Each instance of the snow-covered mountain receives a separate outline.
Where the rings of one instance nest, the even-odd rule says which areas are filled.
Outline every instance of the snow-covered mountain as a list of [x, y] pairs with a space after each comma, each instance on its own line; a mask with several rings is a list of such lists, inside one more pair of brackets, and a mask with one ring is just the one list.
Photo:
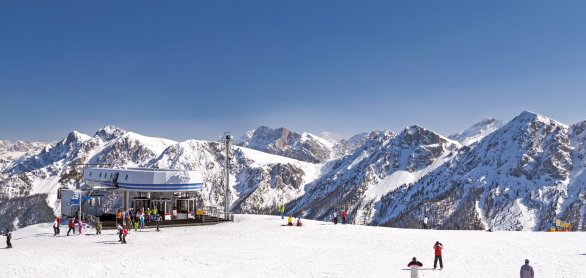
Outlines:
[[486, 118], [479, 122], [474, 124], [469, 128], [459, 133], [453, 134], [447, 137], [453, 140], [460, 142], [462, 145], [467, 146], [471, 145], [479, 141], [486, 136], [491, 133], [495, 131], [505, 124], [501, 121], [497, 120], [493, 118]]
[[334, 144], [325, 139], [319, 137], [310, 133], [297, 133], [284, 128], [273, 129], [265, 126], [262, 126], [254, 130], [247, 132], [240, 140], [237, 145], [257, 150], [268, 153], [287, 157], [311, 163], [317, 163], [324, 162], [333, 157], [333, 148]]
[[36, 153], [49, 144], [48, 143], [25, 141], [20, 141], [12, 142], [5, 140], [0, 140], [0, 171], [2, 171], [7, 167], [13, 162], [18, 159], [28, 154]]
[[348, 209], [350, 214], [350, 221], [368, 223], [376, 213], [375, 204], [386, 194], [401, 186], [413, 183], [452, 157], [459, 148], [460, 144], [424, 128], [416, 126], [410, 126], [397, 135], [389, 131], [371, 132], [365, 143], [351, 154], [330, 163], [328, 171], [312, 184], [307, 194], [293, 203], [293, 212], [299, 212], [304, 211], [309, 218], [328, 219], [334, 210], [339, 210], [343, 207]]
[[[116, 167], [154, 167], [184, 169], [199, 169], [205, 178], [205, 188], [198, 193], [199, 205], [223, 205], [223, 153], [220, 145], [216, 142], [190, 140], [183, 142], [177, 142], [161, 138], [149, 137], [131, 132], [112, 126], [107, 126], [90, 136], [74, 131], [61, 141], [47, 147], [37, 154], [26, 156], [11, 165], [0, 174], [0, 199], [26, 198], [38, 194], [45, 194], [46, 206], [59, 209], [56, 197], [60, 176], [69, 170], [68, 165], [79, 163], [89, 163], [106, 164]], [[231, 178], [232, 194], [232, 209], [237, 212], [258, 213], [273, 213], [279, 204], [290, 201], [304, 194], [305, 185], [319, 176], [320, 165], [300, 161], [281, 156], [273, 155], [242, 147], [235, 147]], [[20, 223], [31, 223], [26, 219], [19, 219]], [[111, 204], [115, 205], [120, 202], [114, 200]]]
[[339, 158], [352, 153], [358, 148], [362, 146], [368, 140], [370, 133], [360, 133], [353, 136], [348, 139], [343, 139], [335, 143], [333, 147], [333, 153], [335, 158]]
[[[275, 213], [280, 203], [286, 203], [287, 213], [302, 213], [305, 217], [326, 220], [335, 211], [346, 208], [351, 223], [400, 227], [420, 227], [423, 217], [427, 215], [433, 227], [447, 229], [544, 230], [556, 218], [571, 222], [576, 230], [584, 230], [586, 214], [586, 121], [569, 126], [531, 112], [524, 112], [504, 125], [493, 119], [484, 120], [471, 128], [450, 139], [419, 126], [409, 126], [397, 134], [390, 131], [375, 131], [360, 134], [334, 144], [308, 133], [295, 133], [283, 128], [274, 130], [263, 126], [251, 132], [232, 151], [230, 178], [232, 211], [246, 213]], [[206, 186], [198, 193], [199, 205], [223, 205], [223, 174], [224, 157], [221, 143], [209, 141], [189, 140], [182, 142], [140, 135], [110, 125], [97, 131], [93, 136], [72, 132], [59, 142], [50, 144], [8, 162], [0, 172], [0, 216], [11, 223], [16, 219], [20, 225], [30, 224], [57, 208], [56, 195], [59, 178], [74, 163], [101, 163], [121, 167], [152, 167], [201, 170]], [[7, 206], [25, 207], [35, 207], [35, 212], [20, 210], [6, 218]]]
[[[437, 228], [456, 229], [542, 230], [548, 227], [556, 217], [563, 216], [562, 206], [567, 199], [572, 167], [572, 150], [569, 139], [568, 126], [540, 115], [529, 112], [523, 112], [501, 128], [482, 139], [473, 148], [463, 147], [458, 154], [411, 186], [400, 188], [390, 194], [385, 195], [378, 206], [381, 212], [373, 219], [373, 224], [406, 227], [418, 227], [424, 215], [429, 217]], [[566, 218], [567, 222], [578, 220]]]

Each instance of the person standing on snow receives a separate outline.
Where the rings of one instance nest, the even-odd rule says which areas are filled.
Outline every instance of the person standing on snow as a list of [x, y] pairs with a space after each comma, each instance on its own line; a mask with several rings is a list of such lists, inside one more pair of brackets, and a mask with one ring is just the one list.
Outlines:
[[55, 219], [53, 223], [54, 235], [55, 237], [58, 233], [58, 224], [57, 217], [55, 217]]
[[424, 229], [428, 229], [428, 218], [426, 217], [424, 217], [423, 222], [423, 227]]
[[337, 212], [338, 211], [334, 211], [333, 214], [333, 218], [334, 224], [337, 224], [338, 223]]
[[346, 224], [346, 215], [347, 217], [346, 209], [343, 209], [342, 212], [342, 224]]
[[288, 224], [286, 225], [290, 226], [293, 226], [293, 219], [291, 215], [288, 217]]
[[61, 235], [60, 234], [60, 229], [61, 221], [61, 217], [58, 216], [57, 219], [57, 234]]
[[525, 264], [521, 267], [520, 272], [520, 278], [534, 278], [534, 271], [532, 267], [532, 266], [529, 265], [529, 261], [527, 258], [525, 261]]
[[102, 227], [102, 223], [99, 219], [96, 224], [96, 235], [101, 235]]
[[72, 231], [73, 231], [73, 235], [75, 235], [75, 225], [74, 218], [70, 218], [69, 220], [68, 227], [69, 228], [67, 234], [68, 237], [70, 235], [68, 234]]
[[118, 234], [119, 238], [119, 241], [117, 242], [122, 242], [122, 230], [123, 228], [121, 224], [119, 223], [117, 227]]
[[280, 214], [282, 219], [284, 219], [284, 217], [285, 207], [283, 203], [280, 207]]
[[117, 224], [122, 223], [123, 219], [123, 214], [121, 209], [119, 209], [116, 215], [116, 224], [119, 225]]
[[435, 254], [434, 264], [434, 268], [435, 270], [437, 265], [438, 259], [440, 264], [440, 269], [443, 269], [442, 254], [443, 245], [438, 241], [437, 240], [434, 246]]
[[413, 257], [412, 260], [407, 266], [411, 268], [411, 278], [419, 278], [418, 272], [419, 268], [423, 266], [423, 265], [421, 262], [417, 261], [416, 257]]
[[12, 236], [11, 232], [9, 228], [7, 228], [6, 231], [5, 235], [6, 237], [6, 243], [7, 247], [5, 248], [12, 248], [11, 240]]
[[162, 221], [162, 219], [161, 215], [156, 215], [156, 231], [158, 232], [160, 231], [159, 227]]
[[121, 232], [122, 238], [122, 242], [120, 243], [125, 244], [127, 243], [125, 239], [128, 233], [128, 231], [124, 228], [122, 228]]
[[79, 235], [83, 234], [82, 233], [83, 225], [83, 221], [82, 223], [81, 217], [78, 221], [78, 225], [79, 225], [78, 227], [79, 231]]

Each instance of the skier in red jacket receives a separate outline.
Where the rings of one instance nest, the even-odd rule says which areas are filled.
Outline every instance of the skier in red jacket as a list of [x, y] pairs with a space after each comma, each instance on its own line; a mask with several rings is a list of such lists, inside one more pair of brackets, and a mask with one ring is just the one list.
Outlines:
[[69, 236], [69, 234], [72, 230], [73, 231], [73, 235], [75, 235], [75, 222], [74, 218], [70, 218], [69, 221], [68, 225], [69, 229], [67, 233], [67, 236]]
[[120, 243], [125, 244], [127, 243], [125, 239], [128, 233], [128, 231], [123, 227], [121, 231], [122, 237], [122, 242]]
[[440, 269], [443, 269], [442, 254], [443, 245], [438, 241], [437, 240], [434, 246], [435, 254], [434, 264], [434, 268], [435, 270], [437, 265], [438, 259], [440, 264]]
[[346, 224], [346, 215], [347, 217], [346, 209], [343, 209], [342, 212], [342, 224]]

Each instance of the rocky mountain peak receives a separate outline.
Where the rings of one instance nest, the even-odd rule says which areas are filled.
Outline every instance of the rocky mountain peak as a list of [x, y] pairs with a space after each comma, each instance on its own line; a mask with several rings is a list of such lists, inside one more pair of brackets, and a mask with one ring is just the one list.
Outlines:
[[332, 157], [332, 144], [326, 140], [312, 134], [306, 133], [301, 134], [294, 132], [282, 127], [275, 129], [266, 126], [262, 126], [256, 129], [251, 133], [249, 131], [237, 145], [269, 153], [292, 158], [303, 161], [314, 163], [324, 162]]
[[125, 134], [127, 131], [116, 126], [112, 125], [109, 125], [97, 130], [94, 136], [100, 137], [101, 139], [105, 141], [109, 141], [115, 138], [118, 138]]
[[460, 142], [461, 145], [467, 146], [471, 145], [479, 141], [486, 136], [491, 133], [503, 126], [505, 124], [501, 121], [490, 117], [484, 119], [479, 122], [474, 124], [469, 128], [461, 132], [447, 136], [451, 139]]

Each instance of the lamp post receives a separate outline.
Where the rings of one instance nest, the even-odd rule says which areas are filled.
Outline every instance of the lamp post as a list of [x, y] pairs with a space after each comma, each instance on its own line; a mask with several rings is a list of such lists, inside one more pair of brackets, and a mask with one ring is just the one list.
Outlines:
[[230, 155], [231, 143], [233, 139], [232, 135], [228, 132], [225, 132], [223, 137], [225, 145], [225, 219], [228, 220], [230, 219], [229, 215], [230, 209], [229, 183], [229, 173], [230, 159]]

